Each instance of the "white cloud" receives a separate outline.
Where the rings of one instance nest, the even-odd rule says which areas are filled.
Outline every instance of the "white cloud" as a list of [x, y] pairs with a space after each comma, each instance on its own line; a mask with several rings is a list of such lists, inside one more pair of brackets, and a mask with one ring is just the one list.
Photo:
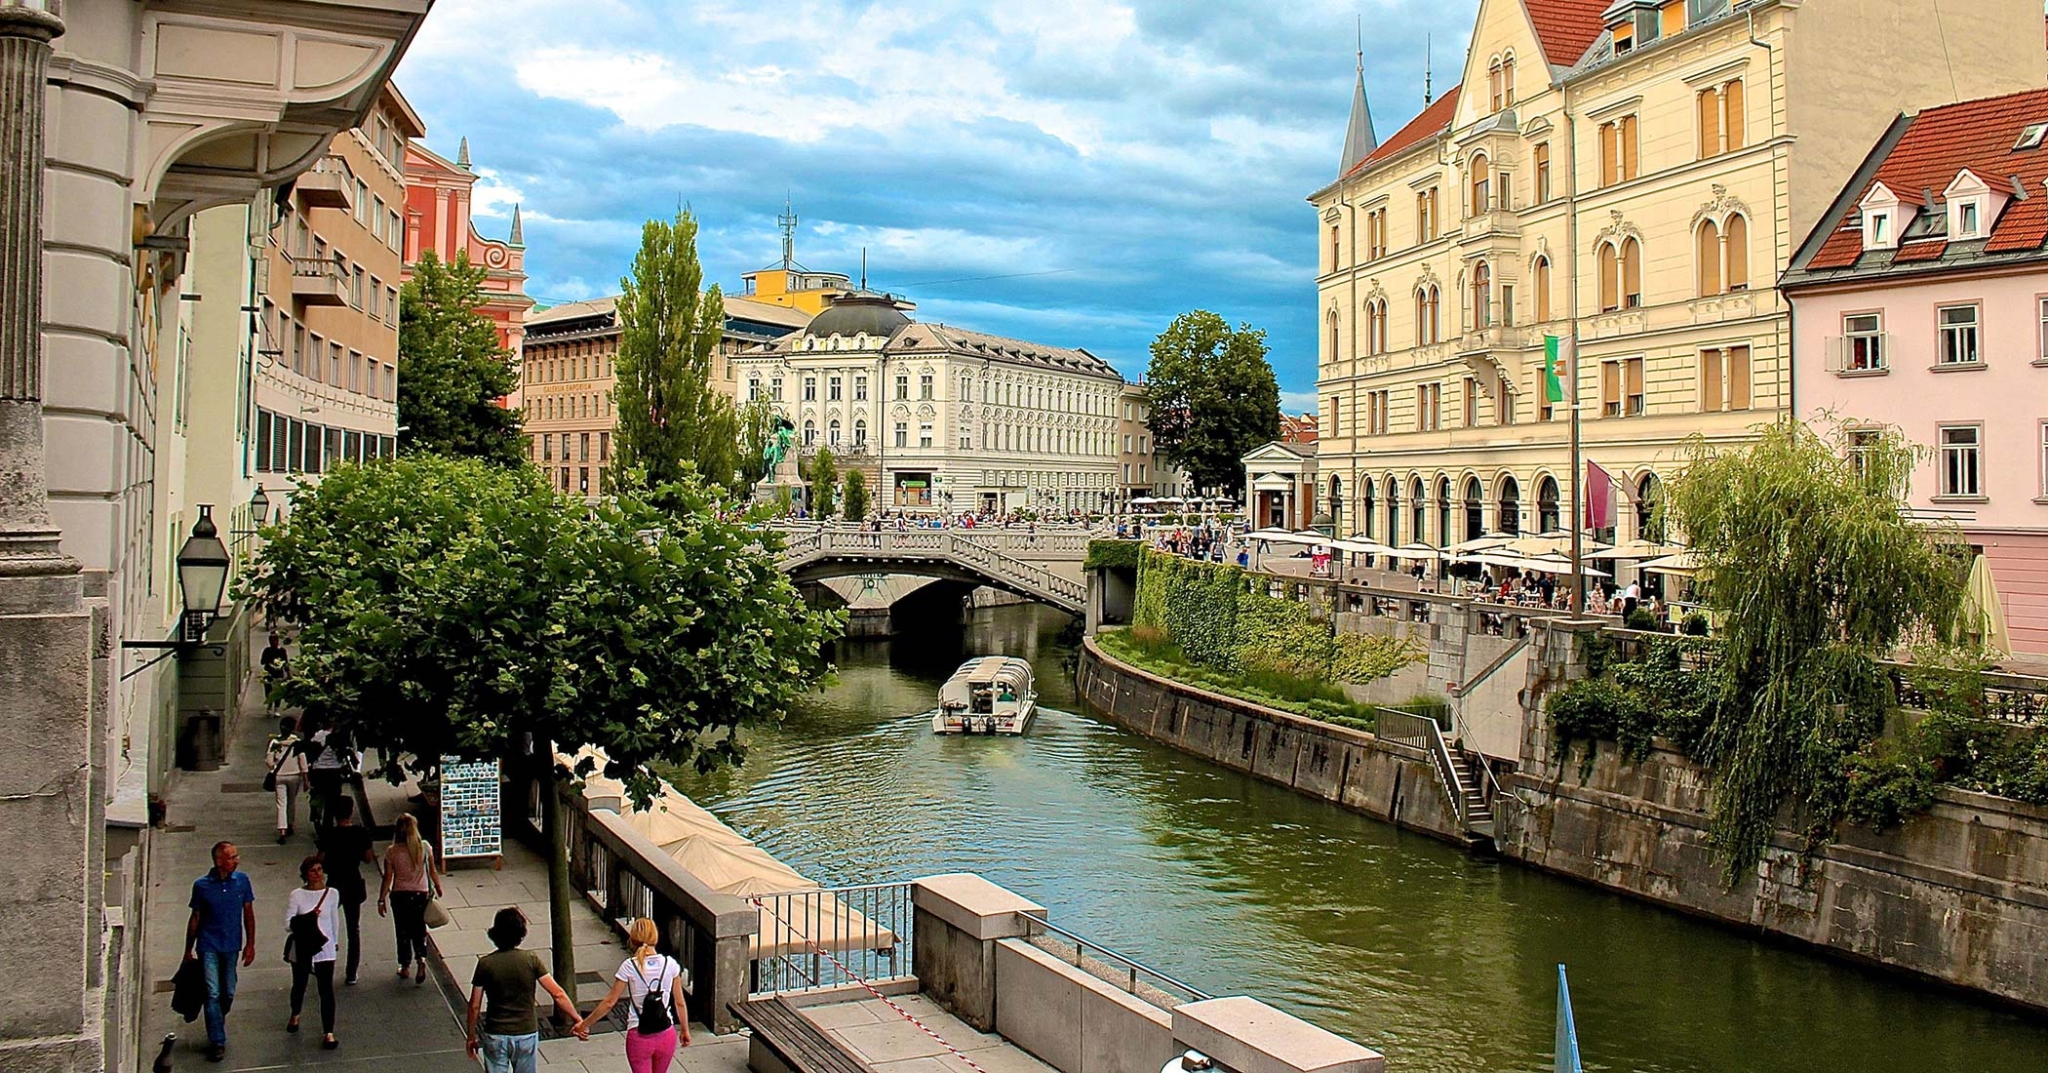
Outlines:
[[1283, 412], [1291, 414], [1316, 413], [1319, 407], [1319, 397], [1314, 390], [1308, 391], [1281, 391], [1280, 396], [1280, 404]]

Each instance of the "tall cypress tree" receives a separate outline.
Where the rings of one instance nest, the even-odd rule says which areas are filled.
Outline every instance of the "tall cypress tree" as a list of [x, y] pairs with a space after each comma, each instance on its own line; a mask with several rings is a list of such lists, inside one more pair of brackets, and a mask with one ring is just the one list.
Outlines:
[[622, 295], [617, 305], [621, 336], [617, 357], [615, 463], [607, 474], [640, 474], [651, 488], [679, 479], [689, 470], [731, 491], [738, 469], [738, 422], [733, 402], [712, 385], [712, 369], [725, 318], [720, 288], [702, 289], [703, 275], [696, 249], [698, 222], [688, 210], [679, 212], [672, 223], [648, 220], [630, 277], [621, 280]]

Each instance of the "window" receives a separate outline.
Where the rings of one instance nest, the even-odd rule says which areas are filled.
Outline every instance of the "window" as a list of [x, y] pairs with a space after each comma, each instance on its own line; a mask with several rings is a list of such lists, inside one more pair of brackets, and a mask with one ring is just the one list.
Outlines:
[[1698, 155], [1703, 159], [1744, 147], [1746, 121], [1743, 82], [1736, 80], [1720, 86], [1700, 90], [1696, 96]]
[[1610, 417], [1639, 416], [1645, 413], [1644, 358], [1636, 358], [1603, 362], [1601, 368], [1602, 415]]
[[868, 401], [868, 379], [866, 375], [856, 375], [854, 379], [854, 401]]
[[1515, 69], [1516, 63], [1514, 55], [1510, 52], [1502, 60], [1503, 101], [1505, 106], [1512, 108], [1515, 103]]
[[1954, 425], [1939, 427], [1940, 475], [1940, 495], [1944, 497], [1978, 497], [1982, 495], [1981, 474], [1981, 425]]
[[1545, 142], [1534, 146], [1532, 153], [1532, 160], [1534, 172], [1534, 195], [1537, 204], [1547, 203], [1552, 197], [1551, 183], [1550, 146]]
[[771, 401], [778, 402], [783, 401], [783, 378], [779, 376], [772, 376], [769, 381], [769, 396]]
[[2041, 463], [2041, 494], [2044, 498], [2048, 498], [2048, 422], [2043, 422], [2039, 429], [2040, 441], [2038, 456]]
[[1341, 267], [1341, 254], [1340, 231], [1338, 225], [1332, 224], [1329, 228], [1329, 239], [1330, 269], [1333, 271]]
[[2038, 300], [2038, 354], [2037, 361], [2048, 363], [2048, 296]]
[[1722, 253], [1719, 229], [1714, 221], [1708, 220], [1701, 223], [1696, 233], [1696, 258], [1697, 292], [1701, 297], [1722, 294], [1721, 273], [1721, 261]]
[[751, 403], [760, 400], [762, 384], [758, 376], [750, 376], [747, 381], [747, 401]]
[[1978, 237], [1980, 230], [1980, 204], [1974, 200], [1960, 202], [1957, 208], [1957, 238], [1961, 239]]
[[817, 439], [817, 429], [814, 420], [806, 419], [802, 428], [802, 445], [807, 448], [815, 446]]
[[919, 396], [920, 400], [928, 401], [933, 399], [934, 381], [933, 374], [927, 372], [920, 375], [919, 382]]
[[1976, 364], [1980, 360], [1978, 319], [1980, 310], [1976, 304], [1938, 307], [1939, 339], [1937, 361], [1940, 366], [1956, 366]]
[[1339, 319], [1336, 311], [1332, 310], [1326, 318], [1327, 328], [1327, 342], [1324, 359], [1324, 363], [1333, 363], [1339, 359]]
[[1368, 234], [1368, 259], [1386, 257], [1388, 250], [1388, 238], [1387, 209], [1383, 206], [1367, 214]]
[[802, 382], [802, 400], [807, 402], [816, 401], [817, 395], [817, 385], [815, 376], [805, 376]]
[[842, 386], [843, 378], [838, 375], [833, 375], [828, 378], [828, 385], [827, 395], [828, 401], [840, 401], [842, 397]]
[[1432, 382], [1417, 385], [1417, 431], [1435, 431], [1440, 429], [1441, 384]]
[[1612, 312], [1619, 309], [1619, 266], [1617, 249], [1610, 243], [1603, 243], [1599, 249], [1597, 259], [1598, 293], [1601, 312]]
[[1462, 407], [1462, 423], [1465, 428], [1477, 427], [1479, 422], [1479, 408], [1478, 401], [1480, 393], [1477, 378], [1467, 377], [1463, 380]]
[[1747, 290], [1749, 285], [1748, 266], [1748, 250], [1749, 244], [1746, 218], [1738, 214], [1727, 217], [1723, 239], [1725, 248], [1725, 275], [1726, 289], [1731, 292]]
[[1891, 216], [1889, 212], [1870, 213], [1867, 221], [1866, 246], [1875, 249], [1890, 248], [1892, 244]]
[[1605, 186], [1634, 179], [1638, 173], [1638, 148], [1637, 117], [1630, 114], [1605, 123], [1599, 127], [1600, 147], [1600, 185]]
[[1489, 65], [1489, 111], [1497, 113], [1503, 109], [1503, 66], [1501, 60], [1496, 56]]
[[1435, 285], [1429, 285], [1417, 292], [1418, 345], [1435, 344], [1441, 340], [1440, 303], [1440, 291]]
[[1515, 322], [1515, 287], [1511, 284], [1503, 283], [1501, 287], [1500, 318], [1500, 323], [1505, 326], [1513, 326]]
[[924, 448], [929, 448], [933, 446], [933, 426], [929, 423], [921, 423], [919, 427], [919, 447]]
[[967, 401], [971, 399], [972, 395], [972, 383], [970, 375], [963, 374], [960, 379], [960, 386], [957, 398], [961, 401]]
[[867, 441], [867, 423], [865, 418], [859, 418], [854, 422], [853, 437], [853, 445], [857, 448], [863, 448]]
[[1844, 371], [1879, 371], [1885, 368], [1885, 337], [1882, 325], [1882, 313], [1846, 315], [1843, 320], [1844, 342], [1842, 367]]
[[610, 431], [600, 431], [599, 436], [599, 462], [609, 461], [609, 455]]
[[908, 425], [904, 422], [897, 422], [894, 426], [894, 446], [901, 448], [908, 446]]
[[1751, 351], [1747, 345], [1724, 348], [1709, 348], [1701, 352], [1701, 407], [1703, 412], [1741, 411], [1751, 408]]
[[842, 424], [839, 419], [834, 418], [829, 421], [827, 428], [827, 445], [833, 448], [837, 448], [841, 445]]
[[1483, 261], [1476, 264], [1473, 270], [1472, 295], [1472, 324], [1475, 329], [1485, 329], [1492, 325], [1492, 280], [1490, 266]]
[[1439, 200], [1437, 188], [1433, 187], [1417, 194], [1417, 222], [1418, 244], [1432, 241], [1438, 237], [1438, 210]]
[[1532, 286], [1534, 290], [1534, 318], [1537, 323], [1547, 322], [1552, 319], [1551, 296], [1551, 267], [1547, 257], [1538, 257], [1532, 267]]
[[1487, 212], [1491, 210], [1490, 173], [1488, 158], [1483, 154], [1474, 154], [1471, 159], [1468, 170], [1470, 186], [1470, 198], [1468, 208], [1468, 216]]
[[895, 400], [904, 401], [909, 398], [908, 379], [908, 374], [898, 374], [895, 378]]
[[588, 462], [590, 458], [590, 434], [586, 432], [579, 434], [578, 449], [578, 462]]
[[1505, 374], [1496, 371], [1494, 378], [1495, 424], [1502, 426], [1515, 424], [1515, 400], [1511, 383]]
[[1636, 308], [1642, 304], [1641, 283], [1641, 262], [1640, 245], [1633, 237], [1623, 240], [1619, 250], [1620, 297], [1622, 308]]
[[1380, 390], [1368, 393], [1368, 434], [1385, 434], [1388, 429], [1388, 414], [1390, 403], [1390, 390]]

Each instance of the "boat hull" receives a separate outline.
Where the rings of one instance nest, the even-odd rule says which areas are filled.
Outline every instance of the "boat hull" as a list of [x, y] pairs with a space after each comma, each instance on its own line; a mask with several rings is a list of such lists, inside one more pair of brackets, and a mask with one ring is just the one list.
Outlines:
[[1035, 715], [1035, 702], [1026, 702], [1013, 711], [977, 714], [941, 709], [932, 715], [932, 730], [936, 734], [1006, 736], [1019, 736], [1027, 733]]

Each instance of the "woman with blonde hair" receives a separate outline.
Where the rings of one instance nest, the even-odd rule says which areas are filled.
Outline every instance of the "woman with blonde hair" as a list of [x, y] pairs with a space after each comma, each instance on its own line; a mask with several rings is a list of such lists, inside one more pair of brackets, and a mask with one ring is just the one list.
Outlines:
[[417, 961], [416, 984], [424, 984], [427, 972], [425, 912], [430, 898], [442, 892], [432, 846], [420, 837], [417, 818], [407, 813], [400, 815], [395, 823], [392, 842], [384, 856], [378, 910], [380, 917], [388, 914], [393, 918], [399, 964], [398, 977], [404, 979]]
[[631, 1073], [666, 1073], [677, 1049], [690, 1043], [684, 994], [689, 990], [688, 972], [679, 962], [658, 952], [659, 928], [651, 918], [636, 918], [628, 929], [628, 942], [634, 953], [619, 966], [611, 990], [573, 1030], [586, 1035], [590, 1025], [604, 1016], [623, 998], [630, 998], [625, 1007], [627, 1060]]

